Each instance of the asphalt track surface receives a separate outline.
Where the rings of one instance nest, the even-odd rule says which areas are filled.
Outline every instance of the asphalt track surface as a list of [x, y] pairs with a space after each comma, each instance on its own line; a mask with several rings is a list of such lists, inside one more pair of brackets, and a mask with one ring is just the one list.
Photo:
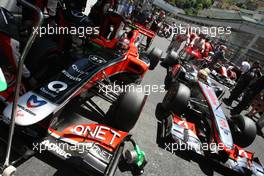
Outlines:
[[[220, 168], [212, 162], [196, 156], [196, 155], [185, 153], [181, 153], [176, 155], [158, 147], [156, 143], [157, 127], [157, 121], [155, 117], [155, 110], [157, 103], [163, 99], [165, 93], [153, 93], [149, 96], [138, 123], [132, 131], [133, 135], [141, 149], [145, 151], [148, 162], [146, 166], [144, 175], [151, 176], [192, 176], [215, 175], [215, 176], [222, 175], [226, 175], [227, 172], [222, 168]], [[52, 155], [46, 154], [45, 156], [39, 155], [32, 157], [19, 165], [17, 175], [20, 176], [50, 176], [54, 175], [58, 176], [83, 175], [69, 165], [66, 164]], [[159, 66], [153, 71], [149, 71], [146, 75], [143, 81], [143, 85], [162, 85], [165, 77], [165, 69]], [[262, 163], [264, 163], [264, 152], [263, 138], [258, 136], [253, 144], [249, 148], [256, 153], [254, 155], [259, 157]], [[169, 41], [165, 39], [157, 37], [153, 42], [152, 47], [156, 46], [165, 51], [169, 43]], [[121, 171], [118, 168], [116, 175], [131, 175], [131, 172], [127, 171]], [[225, 114], [229, 116], [229, 109], [224, 107]]]

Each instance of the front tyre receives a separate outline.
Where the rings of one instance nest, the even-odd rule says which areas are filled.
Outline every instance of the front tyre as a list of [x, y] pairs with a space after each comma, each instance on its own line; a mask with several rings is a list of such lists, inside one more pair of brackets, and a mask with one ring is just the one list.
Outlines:
[[171, 111], [174, 113], [178, 114], [184, 112], [185, 109], [187, 108], [189, 100], [191, 93], [190, 89], [185, 85], [181, 83], [176, 83], [171, 85], [163, 100], [162, 105], [167, 111]]
[[146, 101], [147, 97], [143, 92], [135, 91], [137, 90], [130, 91], [126, 90], [128, 91], [121, 93], [119, 97], [116, 102], [112, 105], [111, 106], [108, 112], [108, 116], [110, 117], [110, 122], [113, 126], [115, 128], [122, 131], [129, 132], [135, 125], [138, 119]]
[[233, 135], [234, 141], [237, 145], [244, 148], [247, 147], [253, 143], [256, 137], [257, 131], [256, 125], [255, 124], [253, 120], [247, 117], [240, 115], [236, 115], [232, 117], [233, 120], [238, 129], [234, 131]]

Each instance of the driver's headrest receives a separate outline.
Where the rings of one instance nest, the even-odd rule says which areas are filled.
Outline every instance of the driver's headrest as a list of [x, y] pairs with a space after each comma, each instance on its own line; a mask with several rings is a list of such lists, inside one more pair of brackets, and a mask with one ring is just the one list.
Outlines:
[[206, 69], [202, 69], [200, 70], [199, 70], [198, 74], [198, 78], [199, 80], [207, 82], [208, 78], [208, 74], [209, 76], [208, 71], [204, 70]]
[[130, 44], [130, 40], [126, 37], [124, 38], [119, 39], [119, 40], [116, 45], [116, 49], [120, 51], [125, 51], [129, 49]]

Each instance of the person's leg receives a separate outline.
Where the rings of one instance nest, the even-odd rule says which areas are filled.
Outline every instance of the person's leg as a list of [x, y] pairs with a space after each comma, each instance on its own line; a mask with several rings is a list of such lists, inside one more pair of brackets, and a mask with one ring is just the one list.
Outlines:
[[231, 112], [232, 115], [236, 114], [240, 114], [243, 110], [247, 109], [250, 104], [252, 101], [254, 97], [253, 92], [249, 91], [251, 92], [246, 92], [242, 99], [237, 106], [232, 109]]
[[256, 124], [258, 131], [260, 134], [260, 135], [264, 137], [264, 134], [262, 128], [263, 130], [264, 124], [264, 116], [262, 113], [261, 116], [258, 120]]
[[238, 83], [235, 87], [231, 92], [229, 98], [224, 98], [223, 101], [225, 104], [231, 106], [233, 101], [238, 99], [241, 94], [242, 94], [246, 87], [244, 83]]
[[152, 40], [152, 38], [148, 37], [147, 36], [146, 45], [146, 50], [149, 48]]
[[186, 45], [186, 41], [183, 41], [180, 45], [177, 51], [178, 56], [180, 52], [184, 49]]
[[253, 106], [251, 106], [251, 110], [245, 115], [251, 118], [255, 115], [255, 111]]
[[166, 51], [168, 53], [170, 53], [172, 49], [173, 43], [176, 41], [172, 40], [169, 45]]

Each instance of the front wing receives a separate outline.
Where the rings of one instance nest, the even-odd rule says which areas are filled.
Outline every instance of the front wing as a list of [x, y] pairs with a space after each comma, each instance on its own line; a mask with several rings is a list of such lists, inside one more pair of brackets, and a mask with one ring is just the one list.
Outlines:
[[[184, 149], [188, 151], [192, 151], [198, 154], [205, 156], [206, 152], [204, 150], [209, 148], [205, 144], [201, 142], [197, 135], [197, 133], [195, 129], [195, 124], [186, 121], [176, 116], [173, 117], [173, 122], [170, 131], [171, 135], [176, 145], [178, 150], [180, 149]], [[221, 164], [232, 170], [237, 172], [243, 175], [249, 175], [264, 176], [264, 171], [263, 167], [259, 161], [258, 158], [253, 158], [253, 154], [250, 152], [246, 151], [239, 147], [234, 145], [234, 149], [231, 151], [224, 151], [227, 149], [223, 148], [223, 151], [229, 154], [229, 156], [226, 162], [221, 162], [219, 161], [217, 162]], [[220, 155], [221, 152], [218, 150], [210, 150], [211, 153], [215, 154]], [[172, 146], [174, 146], [174, 150], [176, 150], [175, 145]]]

